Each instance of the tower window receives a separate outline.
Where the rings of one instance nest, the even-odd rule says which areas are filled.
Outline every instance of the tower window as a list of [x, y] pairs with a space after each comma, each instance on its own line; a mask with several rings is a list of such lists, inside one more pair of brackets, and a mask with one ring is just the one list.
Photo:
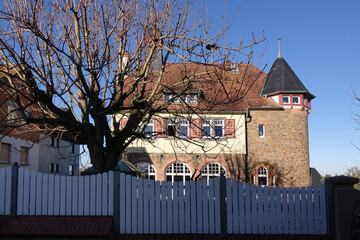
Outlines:
[[283, 104], [290, 104], [290, 97], [288, 96], [283, 96], [282, 99]]
[[260, 138], [264, 138], [265, 136], [265, 127], [266, 126], [262, 125], [257, 126], [259, 127], [259, 136]]
[[298, 96], [293, 96], [293, 104], [300, 104], [300, 97]]

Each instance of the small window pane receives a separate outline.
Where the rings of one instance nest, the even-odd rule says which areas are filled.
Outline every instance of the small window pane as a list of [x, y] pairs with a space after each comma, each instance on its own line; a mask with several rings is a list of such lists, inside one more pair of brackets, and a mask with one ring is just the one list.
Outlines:
[[263, 125], [259, 125], [259, 137], [264, 137], [265, 135], [265, 126]]
[[283, 104], [290, 104], [290, 100], [289, 96], [283, 96]]
[[223, 135], [223, 127], [221, 126], [215, 126], [215, 137], [222, 137]]
[[300, 97], [298, 96], [293, 96], [293, 104], [300, 104]]

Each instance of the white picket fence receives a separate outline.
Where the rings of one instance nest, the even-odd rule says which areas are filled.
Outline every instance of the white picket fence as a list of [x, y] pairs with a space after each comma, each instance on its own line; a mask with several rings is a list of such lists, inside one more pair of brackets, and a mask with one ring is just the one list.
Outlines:
[[[302, 234], [323, 235], [327, 234], [325, 190], [323, 185], [304, 188], [284, 188], [262, 187], [227, 179], [222, 184], [219, 177], [208, 181], [187, 182], [162, 182], [144, 179], [138, 179], [132, 176], [112, 172], [89, 176], [62, 176], [42, 173], [26, 170], [20, 167], [18, 173], [16, 208], [16, 215], [85, 216], [114, 216], [114, 224], [120, 234], [184, 234], [188, 233], [205, 234], [220, 234], [223, 226], [228, 234]], [[11, 198], [11, 167], [0, 169], [0, 215], [10, 215], [11, 205], [15, 203]], [[220, 188], [226, 189], [226, 193], [222, 196]]]

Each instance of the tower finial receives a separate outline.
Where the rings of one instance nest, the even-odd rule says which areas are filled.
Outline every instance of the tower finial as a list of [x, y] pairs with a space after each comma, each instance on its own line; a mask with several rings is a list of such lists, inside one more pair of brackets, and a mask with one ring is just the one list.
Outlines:
[[277, 58], [282, 58], [280, 44], [281, 38], [279, 37], [278, 39], [279, 49]]

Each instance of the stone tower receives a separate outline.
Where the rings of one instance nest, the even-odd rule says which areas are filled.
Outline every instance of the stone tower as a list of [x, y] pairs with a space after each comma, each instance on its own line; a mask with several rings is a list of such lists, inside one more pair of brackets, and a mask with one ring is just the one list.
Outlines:
[[308, 186], [310, 183], [308, 125], [308, 115], [311, 111], [311, 100], [315, 98], [305, 87], [282, 56], [280, 50], [280, 40], [279, 43], [279, 53], [277, 58], [273, 64], [264, 82], [260, 95], [266, 99], [268, 107], [253, 108], [249, 108], [249, 115], [247, 124], [248, 138], [248, 173], [253, 183], [261, 185], [290, 187], [291, 186]]

